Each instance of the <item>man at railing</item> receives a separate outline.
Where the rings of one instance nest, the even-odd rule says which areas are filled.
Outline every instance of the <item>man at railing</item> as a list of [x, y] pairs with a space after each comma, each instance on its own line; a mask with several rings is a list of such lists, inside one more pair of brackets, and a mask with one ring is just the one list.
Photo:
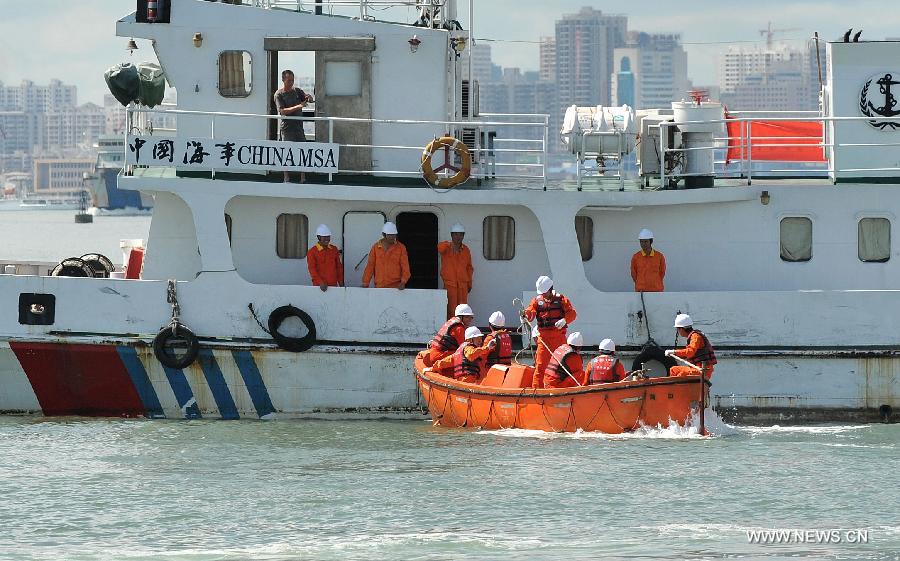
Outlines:
[[[284, 70], [281, 74], [284, 86], [275, 92], [274, 97], [275, 104], [279, 115], [290, 116], [300, 116], [304, 107], [309, 103], [314, 101], [313, 96], [294, 86], [294, 73], [290, 70]], [[306, 139], [302, 121], [298, 119], [279, 119], [279, 141], [305, 142]], [[290, 178], [290, 172], [284, 171], [284, 181], [288, 182]], [[305, 181], [305, 173], [301, 172], [301, 183]]]

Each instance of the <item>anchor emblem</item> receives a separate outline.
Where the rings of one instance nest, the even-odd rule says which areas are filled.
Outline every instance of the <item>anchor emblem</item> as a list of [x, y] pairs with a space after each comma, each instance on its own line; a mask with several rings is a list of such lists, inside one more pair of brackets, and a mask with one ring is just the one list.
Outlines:
[[[894, 117], [900, 115], [900, 110], [896, 109], [898, 102], [892, 90], [892, 86], [900, 85], [900, 81], [894, 81], [892, 73], [884, 73], [886, 74], [874, 76], [867, 81], [861, 91], [859, 104], [861, 113], [865, 116], [870, 117]], [[882, 106], [876, 106], [869, 98], [869, 90], [873, 82], [879, 86], [879, 93], [884, 96], [884, 101]], [[869, 124], [874, 127], [884, 131], [889, 126], [893, 131], [900, 127], [900, 121], [886, 121], [870, 120]]]

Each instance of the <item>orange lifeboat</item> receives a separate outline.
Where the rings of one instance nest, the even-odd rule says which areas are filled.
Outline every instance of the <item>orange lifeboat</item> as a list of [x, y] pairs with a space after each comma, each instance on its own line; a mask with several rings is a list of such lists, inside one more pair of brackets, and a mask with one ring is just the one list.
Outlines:
[[415, 361], [417, 383], [428, 407], [435, 425], [455, 428], [466, 427], [488, 430], [516, 428], [554, 432], [595, 431], [614, 434], [632, 431], [643, 426], [668, 426], [671, 420], [683, 426], [699, 408], [701, 418], [700, 434], [706, 434], [703, 424], [703, 412], [710, 383], [699, 376], [661, 377], [558, 389], [531, 388], [533, 370], [531, 366], [519, 364], [493, 366], [479, 383], [466, 383], [425, 370], [421, 355]]

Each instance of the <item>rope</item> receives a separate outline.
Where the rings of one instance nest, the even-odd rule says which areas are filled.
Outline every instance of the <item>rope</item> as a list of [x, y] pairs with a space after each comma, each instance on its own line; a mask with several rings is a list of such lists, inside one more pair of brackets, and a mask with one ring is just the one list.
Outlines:
[[565, 427], [567, 427], [569, 423], [569, 419], [571, 419], [573, 414], [574, 407], [573, 406], [573, 400], [569, 400], [569, 414], [567, 417], [562, 430], [559, 430], [555, 428], [550, 420], [547, 416], [545, 408], [546, 406], [546, 399], [541, 400], [541, 410], [547, 424], [551, 428], [554, 433], [560, 433], [565, 432]]
[[640, 298], [644, 315], [648, 337], [648, 343], [656, 344], [651, 334], [649, 316], [648, 316], [644, 299], [644, 293], [642, 290], [640, 293]]
[[180, 305], [177, 298], [177, 279], [168, 279], [167, 284], [167, 303], [171, 304], [172, 312], [172, 316], [169, 325], [173, 335], [177, 337], [179, 327], [183, 326], [180, 320]]

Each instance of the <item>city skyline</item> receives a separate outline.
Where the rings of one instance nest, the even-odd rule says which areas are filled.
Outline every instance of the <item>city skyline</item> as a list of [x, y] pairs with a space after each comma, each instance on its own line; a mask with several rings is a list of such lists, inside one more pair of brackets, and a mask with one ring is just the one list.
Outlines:
[[[715, 84], [718, 55], [730, 45], [765, 46], [765, 38], [759, 32], [771, 20], [775, 28], [789, 28], [797, 30], [775, 36], [776, 41], [787, 41], [798, 48], [817, 30], [824, 40], [834, 40], [850, 26], [864, 30], [862, 40], [897, 36], [900, 15], [884, 10], [886, 3], [869, 0], [855, 2], [851, 13], [844, 3], [833, 1], [792, 1], [760, 0], [754, 3], [754, 13], [735, 16], [736, 2], [699, 1], [692, 4], [692, 11], [657, 0], [650, 0], [631, 6], [625, 11], [610, 3], [579, 0], [557, 0], [549, 9], [547, 3], [536, 0], [476, 0], [474, 37], [491, 45], [494, 63], [506, 67], [518, 67], [525, 71], [538, 69], [540, 37], [554, 35], [555, 21], [588, 5], [609, 14], [621, 14], [629, 17], [629, 28], [649, 32], [680, 33], [689, 59], [688, 76], [697, 85]], [[102, 73], [117, 62], [156, 60], [149, 42], [138, 40], [139, 50], [132, 55], [125, 51], [126, 39], [115, 36], [115, 20], [129, 13], [133, 6], [120, 0], [85, 0], [56, 6], [49, 12], [39, 3], [18, 4], [15, 10], [6, 10], [0, 29], [0, 79], [6, 86], [17, 85], [25, 78], [40, 84], [55, 78], [78, 86], [78, 102], [102, 103], [102, 95], [107, 92]], [[468, 29], [468, 2], [459, 5], [459, 19]], [[407, 20], [405, 9], [397, 9], [393, 18]], [[502, 31], [485, 23], [505, 20]]]

